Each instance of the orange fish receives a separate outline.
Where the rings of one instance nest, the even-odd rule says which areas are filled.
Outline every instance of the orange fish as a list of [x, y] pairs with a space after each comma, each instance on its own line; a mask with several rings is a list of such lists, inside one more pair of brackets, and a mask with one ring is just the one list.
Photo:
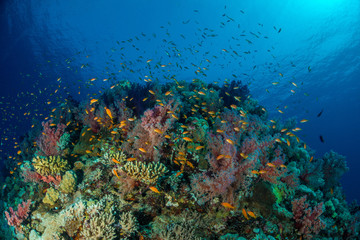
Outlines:
[[91, 105], [99, 101], [96, 99], [91, 99], [90, 104]]
[[176, 173], [176, 177], [180, 176], [180, 175], [184, 172], [180, 171]]
[[300, 123], [304, 123], [308, 121], [307, 119], [304, 119], [300, 121]]
[[167, 91], [165, 94], [165, 96], [168, 96], [171, 92], [172, 91]]
[[259, 174], [260, 173], [256, 170], [252, 170], [251, 173], [255, 174]]
[[154, 129], [154, 133], [155, 132], [159, 134], [163, 134], [163, 132], [159, 129]]
[[233, 145], [234, 145], [234, 141], [230, 139], [226, 139], [227, 142]]
[[199, 150], [204, 148], [204, 146], [198, 146], [194, 149], [197, 150]]
[[232, 107], [230, 108], [237, 109], [237, 106], [233, 104], [229, 106]]
[[111, 112], [109, 108], [105, 107], [104, 108], [108, 116], [112, 119], [113, 117]]
[[255, 213], [251, 211], [247, 211], [247, 214], [253, 218], [257, 219], [255, 218], [257, 218], [255, 214], [253, 214]]
[[218, 160], [219, 160], [223, 158], [225, 156], [221, 154], [222, 155], [220, 155], [215, 159]]
[[121, 163], [114, 158], [112, 158], [112, 161], [115, 163], [119, 164]]
[[192, 168], [194, 169], [194, 167], [192, 163], [188, 161], [185, 163]]
[[133, 157], [132, 157], [130, 158], [128, 158], [127, 161], [133, 161], [137, 159]]
[[116, 176], [119, 180], [120, 178], [115, 169], [113, 169], [113, 172], [115, 176]]
[[225, 202], [224, 202], [220, 204], [226, 208], [235, 209], [235, 207], [229, 203]]
[[155, 187], [149, 187], [149, 189], [156, 193], [160, 194], [160, 191]]
[[139, 148], [138, 150], [144, 153], [148, 152], [143, 148]]
[[176, 115], [172, 114], [170, 115], [177, 120], [179, 120], [179, 119]]
[[248, 155], [243, 154], [245, 153], [240, 153], [240, 156], [244, 158], [244, 159], [248, 158]]
[[266, 165], [270, 167], [275, 167], [273, 168], [277, 167], [272, 163], [267, 163]]
[[206, 95], [204, 92], [200, 91], [197, 93], [200, 95]]
[[149, 94], [150, 92], [153, 96], [155, 93], [153, 90], [149, 90]]
[[245, 209], [243, 207], [242, 212], [243, 216], [248, 220], [249, 220], [249, 218]]
[[217, 129], [216, 132], [219, 133], [223, 133], [224, 131], [220, 129]]
[[193, 140], [192, 139], [188, 137], [185, 137], [182, 139], [188, 142], [192, 142]]

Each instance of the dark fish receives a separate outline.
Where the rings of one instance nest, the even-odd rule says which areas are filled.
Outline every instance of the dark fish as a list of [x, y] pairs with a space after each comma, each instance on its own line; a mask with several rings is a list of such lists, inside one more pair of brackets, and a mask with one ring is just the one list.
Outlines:
[[320, 117], [322, 114], [324, 109], [322, 109], [317, 115], [317, 117]]
[[324, 143], [324, 140], [322, 135], [319, 136], [321, 142]]
[[280, 33], [282, 29], [280, 28], [278, 31], [278, 33]]
[[311, 68], [312, 67], [308, 66], [308, 72], [311, 72]]

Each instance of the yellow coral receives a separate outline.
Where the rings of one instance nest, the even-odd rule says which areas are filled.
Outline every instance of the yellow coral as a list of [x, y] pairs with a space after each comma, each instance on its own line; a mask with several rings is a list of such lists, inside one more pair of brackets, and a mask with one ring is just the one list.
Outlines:
[[155, 184], [158, 179], [168, 171], [163, 163], [146, 163], [139, 161], [134, 161], [132, 162], [127, 162], [121, 169], [125, 172], [132, 178], [138, 181], [144, 182], [146, 184], [151, 185]]
[[127, 156], [121, 151], [122, 152], [116, 151], [117, 152], [109, 151], [104, 154], [102, 159], [101, 159], [104, 164], [108, 164], [113, 165], [116, 163], [112, 160], [114, 159], [118, 162], [122, 163], [126, 162]]
[[42, 176], [55, 175], [61, 174], [63, 172], [67, 169], [67, 161], [59, 156], [42, 157], [38, 156], [34, 158], [33, 159], [33, 163], [32, 163], [37, 172]]
[[51, 187], [51, 188], [48, 189], [45, 196], [43, 200], [43, 202], [48, 204], [50, 205], [54, 205], [57, 200], [58, 200], [60, 195], [59, 191]]
[[59, 189], [61, 192], [66, 193], [71, 193], [75, 191], [76, 185], [76, 174], [72, 171], [67, 171], [64, 175], [60, 184]]

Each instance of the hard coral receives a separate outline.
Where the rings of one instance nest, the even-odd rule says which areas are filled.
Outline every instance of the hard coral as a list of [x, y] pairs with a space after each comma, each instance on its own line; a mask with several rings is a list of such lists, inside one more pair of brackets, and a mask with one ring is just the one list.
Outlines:
[[146, 163], [139, 161], [136, 161], [132, 162], [128, 162], [120, 169], [125, 172], [132, 178], [138, 181], [140, 181], [144, 183], [149, 185], [153, 185], [156, 184], [157, 180], [162, 176], [168, 171], [164, 164], [160, 163]]
[[54, 175], [60, 174], [66, 170], [68, 166], [67, 161], [60, 157], [61, 156], [57, 156], [43, 157], [38, 156], [34, 158], [33, 159], [33, 163], [32, 163], [34, 167], [39, 174], [43, 176]]

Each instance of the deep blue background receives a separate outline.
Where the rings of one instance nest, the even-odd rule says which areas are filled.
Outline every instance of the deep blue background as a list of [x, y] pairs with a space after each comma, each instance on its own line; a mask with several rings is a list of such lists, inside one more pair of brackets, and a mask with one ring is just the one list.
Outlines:
[[[144, 61], [151, 59], [167, 65], [167, 69], [176, 74], [178, 80], [190, 80], [196, 77], [194, 65], [207, 68], [207, 77], [201, 76], [204, 81], [222, 81], [226, 78], [233, 79], [232, 74], [249, 84], [253, 96], [266, 106], [272, 117], [309, 119], [308, 123], [298, 125], [303, 129], [299, 135], [319, 156], [332, 149], [346, 156], [350, 171], [342, 178], [348, 200], [360, 199], [359, 183], [360, 161], [360, 126], [360, 11], [360, 4], [358, 0], [250, 1], [144, 1], [96, 0], [78, 1], [3, 0], [0, 4], [0, 87], [1, 134], [2, 153], [9, 151], [10, 145], [3, 138], [21, 135], [30, 128], [31, 119], [25, 119], [22, 113], [46, 106], [51, 88], [61, 76], [61, 84], [70, 86], [60, 94], [65, 96], [67, 90], [79, 99], [85, 98], [87, 93], [111, 85], [111, 81], [105, 83], [99, 80], [116, 74], [117, 79], [126, 78], [133, 81], [144, 78], [150, 68]], [[77, 85], [85, 85], [94, 77], [98, 78], [90, 88], [81, 88], [81, 94], [77, 94]], [[134, 69], [134, 73], [119, 71], [121, 61]], [[189, 70], [174, 68], [175, 62]], [[319, 142], [319, 135], [324, 137], [325, 143]], [[158, 77], [162, 81], [164, 72], [159, 72]], [[315, 117], [323, 109], [322, 117]], [[281, 109], [285, 114], [280, 114], [276, 109]], [[205, 59], [212, 60], [210, 65]], [[277, 86], [271, 82], [280, 82]], [[218, 36], [209, 37], [210, 33]], [[201, 37], [206, 33], [206, 38]], [[234, 49], [239, 55], [234, 54]]]

